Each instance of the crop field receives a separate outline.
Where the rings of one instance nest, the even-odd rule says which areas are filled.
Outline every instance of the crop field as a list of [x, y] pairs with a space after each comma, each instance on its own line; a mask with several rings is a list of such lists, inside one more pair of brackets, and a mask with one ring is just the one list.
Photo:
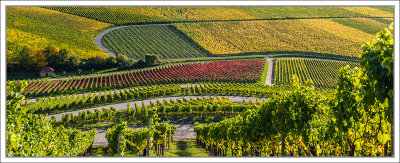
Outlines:
[[221, 20], [240, 20], [286, 18], [309, 18], [332, 17], [366, 17], [370, 16], [387, 17], [393, 17], [393, 7], [374, 8], [372, 7], [61, 7], [49, 6], [44, 8], [46, 8], [62, 12], [89, 18], [108, 23], [117, 25], [128, 24], [134, 24], [160, 22], [194, 21]]
[[248, 82], [256, 82], [260, 80], [263, 71], [265, 59], [251, 59], [249, 60], [214, 61], [204, 62], [199, 62], [166, 66], [137, 71], [124, 72], [108, 75], [84, 77], [77, 77], [72, 79], [64, 80], [49, 81], [35, 80], [31, 81], [23, 93], [27, 96], [33, 96], [63, 93], [74, 91], [87, 90], [103, 90], [107, 88], [120, 88], [141, 85], [147, 85], [165, 83], [180, 83], [205, 81], [225, 81]]
[[10, 46], [9, 49], [17, 49], [26, 45], [31, 46], [35, 46], [39, 48], [44, 48], [50, 45], [54, 45], [60, 48], [66, 48], [82, 58], [88, 58], [97, 54], [106, 56], [108, 55], [93, 43], [93, 38], [96, 32], [112, 25], [109, 24], [73, 15], [63, 13], [52, 10], [36, 7], [7, 7], [7, 41]]
[[119, 28], [111, 31], [106, 34], [102, 39], [102, 44], [111, 51], [120, 55], [125, 55], [132, 58], [137, 59], [143, 59], [145, 54], [157, 54], [163, 59], [188, 58], [202, 57], [207, 56], [207, 52], [203, 50], [200, 46], [196, 45], [186, 36], [178, 30], [172, 25], [151, 25], [147, 26], [134, 26]]
[[212, 54], [219, 55], [245, 54], [252, 53], [270, 53], [293, 52], [307, 52], [329, 54], [344, 56], [357, 57], [361, 52], [360, 46], [365, 42], [374, 38], [374, 35], [362, 31], [354, 28], [337, 23], [329, 19], [300, 19], [298, 20], [279, 20], [257, 21], [224, 22], [202, 23], [179, 23], [173, 24], [179, 29]]
[[340, 61], [320, 59], [277, 59], [275, 67], [275, 74], [274, 85], [291, 85], [291, 81], [292, 75], [297, 75], [302, 83], [305, 83], [306, 80], [311, 79], [316, 87], [321, 88], [336, 88], [339, 70], [342, 67], [348, 65], [353, 68], [354, 67], [359, 67], [359, 63], [355, 62], [347, 61]]

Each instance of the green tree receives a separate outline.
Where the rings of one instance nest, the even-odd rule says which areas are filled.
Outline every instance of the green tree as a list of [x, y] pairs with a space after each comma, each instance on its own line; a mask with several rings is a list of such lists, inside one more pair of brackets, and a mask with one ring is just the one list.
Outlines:
[[145, 65], [148, 66], [153, 66], [161, 64], [160, 57], [158, 55], [152, 54], [148, 54], [146, 55], [145, 56]]

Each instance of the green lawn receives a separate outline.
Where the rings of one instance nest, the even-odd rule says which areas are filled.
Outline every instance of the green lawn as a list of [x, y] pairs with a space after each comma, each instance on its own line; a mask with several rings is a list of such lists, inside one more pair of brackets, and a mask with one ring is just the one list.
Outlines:
[[188, 139], [190, 140], [175, 140], [171, 145], [171, 149], [170, 149], [165, 152], [165, 156], [170, 157], [175, 157], [180, 156], [189, 157], [187, 156], [194, 157], [192, 156], [203, 157], [208, 156], [207, 152], [199, 145], [197, 144], [195, 140]]
[[[208, 156], [207, 152], [199, 145], [197, 144], [195, 140], [189, 139], [187, 140], [176, 140], [171, 143], [171, 149], [166, 149], [165, 153], [165, 157], [193, 157], [204, 157]], [[94, 156], [98, 157], [105, 156], [104, 152], [104, 148], [103, 146], [99, 146], [98, 148], [92, 150], [89, 154], [90, 156]], [[124, 152], [124, 157], [140, 157], [138, 152], [131, 151], [126, 148]], [[150, 151], [150, 157], [157, 157], [155, 153], [151, 150]], [[119, 154], [114, 154], [113, 157], [118, 155]]]
[[262, 76], [261, 75], [261, 79], [260, 84], [264, 84], [266, 79], [268, 68], [269, 62], [266, 61], [265, 64]]

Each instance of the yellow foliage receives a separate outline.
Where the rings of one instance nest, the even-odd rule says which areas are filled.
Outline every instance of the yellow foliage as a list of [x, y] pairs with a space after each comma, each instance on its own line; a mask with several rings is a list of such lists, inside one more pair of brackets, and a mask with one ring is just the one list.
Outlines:
[[24, 32], [20, 30], [12, 28], [7, 28], [6, 31], [7, 35], [6, 40], [7, 38], [7, 42], [21, 44], [19, 45], [26, 46], [24, 45], [30, 46], [43, 47], [41, 46], [48, 45], [48, 40], [45, 38], [26, 32]]
[[22, 46], [45, 48], [51, 45], [56, 46], [61, 49], [65, 48], [84, 59], [86, 59], [92, 56], [99, 55], [107, 56], [109, 55], [95, 45], [93, 38], [98, 31], [110, 26], [112, 25], [94, 20], [77, 16], [38, 7], [7, 7], [7, 41]]
[[363, 14], [368, 16], [377, 17], [393, 17], [393, 14], [385, 11], [380, 10], [375, 8], [367, 7], [342, 7], [344, 8], [351, 11]]
[[255, 21], [225, 22], [195, 23], [190, 23], [174, 24], [177, 28], [185, 33], [205, 49], [213, 54], [224, 55], [244, 53], [277, 52], [286, 52], [290, 51], [303, 52], [310, 52], [332, 54], [357, 57], [361, 52], [360, 48], [362, 44], [374, 38], [374, 36], [363, 32], [359, 30], [345, 26], [327, 19], [303, 19], [301, 20], [277, 20]]

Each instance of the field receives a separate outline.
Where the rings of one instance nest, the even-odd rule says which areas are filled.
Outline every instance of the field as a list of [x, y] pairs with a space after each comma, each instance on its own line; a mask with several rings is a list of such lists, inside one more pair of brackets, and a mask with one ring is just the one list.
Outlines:
[[300, 81], [304, 84], [306, 80], [311, 79], [314, 83], [316, 87], [321, 88], [336, 88], [338, 78], [339, 70], [342, 67], [349, 65], [353, 68], [354, 67], [359, 67], [359, 63], [355, 62], [345, 61], [340, 61], [320, 59], [280, 59], [276, 61], [275, 70], [275, 76], [274, 83], [277, 85], [291, 85], [292, 75], [297, 75], [300, 79]]
[[[45, 71], [46, 77], [29, 80], [8, 80], [6, 90], [6, 159], [17, 157], [87, 157], [149, 157], [181, 156], [248, 157], [306, 157], [310, 158], [329, 157], [377, 157], [398, 158], [394, 150], [393, 125], [394, 96], [393, 83], [393, 59], [394, 51], [393, 24], [393, 7], [254, 7], [250, 6], [208, 7], [147, 7], [44, 6], [40, 7], [7, 7], [7, 62], [7, 69], [17, 74], [37, 73], [45, 66], [53, 67], [56, 74], [64, 73], [62, 77], [47, 77], [51, 72]], [[80, 57], [75, 57], [57, 48], [65, 48]], [[107, 57], [113, 53], [118, 57]], [[157, 54], [159, 58], [148, 54]]]
[[45, 48], [52, 45], [62, 48], [66, 48], [82, 58], [88, 58], [97, 55], [109, 56], [93, 43], [93, 38], [97, 32], [111, 26], [111, 24], [100, 22], [90, 19], [37, 7], [7, 7], [7, 48], [13, 50], [11, 51], [19, 50], [24, 46], [35, 46], [39, 48]]
[[156, 54], [160, 56], [160, 58], [165, 59], [188, 58], [203, 57], [207, 56], [207, 52], [197, 45], [196, 45], [182, 33], [173, 26], [169, 25], [152, 25], [148, 26], [134, 26], [119, 28], [111, 31], [106, 34], [102, 39], [102, 44], [111, 51], [119, 55], [125, 55], [135, 59], [143, 59], [145, 54]]
[[374, 38], [374, 35], [366, 33], [360, 30], [337, 23], [329, 19], [301, 19], [297, 20], [278, 20], [256, 21], [223, 22], [205, 23], [181, 23], [173, 24], [180, 30], [181, 30], [201, 46], [211, 53], [217, 55], [233, 55], [259, 53], [283, 53], [287, 52], [310, 53], [317, 53], [338, 55], [354, 57], [358, 57], [361, 52], [360, 46], [365, 42]]
[[309, 18], [332, 17], [366, 17], [370, 16], [387, 17], [393, 17], [393, 7], [374, 8], [368, 7], [266, 7], [268, 8], [262, 7], [55, 7], [49, 6], [44, 8], [46, 8], [62, 12], [89, 18], [112, 24], [120, 25], [127, 24], [135, 24], [159, 22], [195, 21], [220, 20], [240, 20], [263, 19], [288, 18]]

